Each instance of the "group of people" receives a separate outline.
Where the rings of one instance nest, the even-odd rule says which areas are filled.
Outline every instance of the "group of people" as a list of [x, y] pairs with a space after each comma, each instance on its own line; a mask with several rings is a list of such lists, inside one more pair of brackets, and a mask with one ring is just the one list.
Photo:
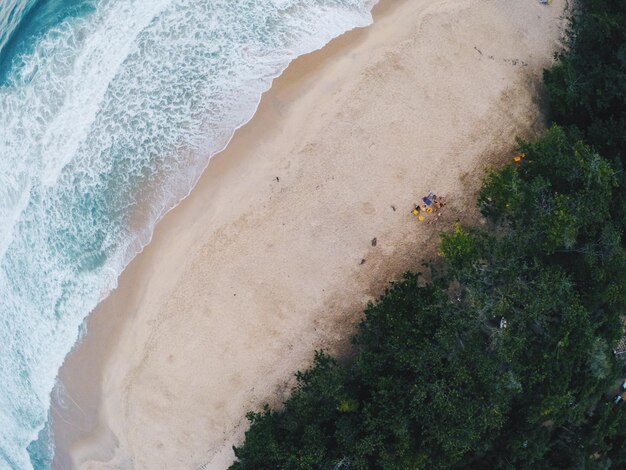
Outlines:
[[[422, 204], [416, 204], [414, 209], [412, 210], [412, 214], [416, 216], [420, 221], [426, 221], [426, 215], [431, 213], [436, 212], [440, 209], [445, 206], [445, 203], [441, 197], [439, 197], [431, 192], [429, 192], [426, 196], [422, 198]], [[430, 220], [426, 223], [432, 223], [432, 220]]]

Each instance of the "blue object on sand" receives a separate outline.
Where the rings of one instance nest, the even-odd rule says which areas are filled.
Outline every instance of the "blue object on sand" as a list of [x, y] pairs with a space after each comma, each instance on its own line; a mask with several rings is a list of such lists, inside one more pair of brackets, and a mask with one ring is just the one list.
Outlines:
[[434, 193], [430, 192], [424, 197], [423, 198], [423, 202], [427, 205], [425, 206], [430, 206], [433, 202], [432, 196], [433, 198], [433, 194]]

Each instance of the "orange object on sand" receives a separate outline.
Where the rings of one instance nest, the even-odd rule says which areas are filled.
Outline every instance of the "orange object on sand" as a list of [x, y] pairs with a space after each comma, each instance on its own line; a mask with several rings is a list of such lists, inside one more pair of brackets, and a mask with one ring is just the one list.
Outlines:
[[519, 163], [525, 156], [525, 154], [523, 153], [519, 155], [518, 155], [513, 158], [514, 162]]

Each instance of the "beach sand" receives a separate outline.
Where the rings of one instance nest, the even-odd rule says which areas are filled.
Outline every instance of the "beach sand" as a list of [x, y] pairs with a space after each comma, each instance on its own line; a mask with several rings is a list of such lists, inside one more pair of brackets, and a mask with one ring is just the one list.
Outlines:
[[[533, 0], [388, 0], [375, 7], [375, 25], [348, 33], [321, 50], [295, 60], [264, 97], [253, 120], [237, 132], [227, 149], [213, 159], [192, 194], [159, 223], [152, 241], [121, 275], [119, 286], [88, 319], [86, 337], [68, 357], [59, 374], [62, 386], [52, 411], [57, 453], [55, 468], [112, 469], [191, 469], [226, 468], [234, 458], [231, 445], [241, 443], [247, 424], [245, 413], [268, 403], [279, 406], [294, 382], [293, 373], [310, 365], [315, 349], [326, 348], [335, 353], [345, 351], [365, 304], [381, 294], [388, 282], [436, 255], [437, 235], [460, 219], [466, 223], [481, 223], [473, 202], [486, 166], [508, 161], [513, 155], [515, 136], [534, 136], [545, 124], [540, 113], [542, 68], [550, 65], [562, 34], [564, 0], [555, 0], [548, 8]], [[410, 212], [414, 203], [431, 190], [449, 201], [433, 224], [420, 223]]]

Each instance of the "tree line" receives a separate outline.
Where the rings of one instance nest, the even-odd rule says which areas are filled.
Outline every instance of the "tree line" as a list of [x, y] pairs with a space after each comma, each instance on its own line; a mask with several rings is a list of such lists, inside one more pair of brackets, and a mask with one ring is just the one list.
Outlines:
[[369, 304], [353, 341], [356, 355], [345, 365], [318, 351], [311, 369], [297, 374], [298, 383], [283, 409], [248, 414], [251, 425], [244, 443], [235, 449], [234, 469], [363, 469], [624, 468], [626, 464], [626, 409], [613, 405], [611, 391], [625, 371], [612, 352], [623, 331], [626, 297], [626, 254], [623, 234], [626, 227], [626, 180], [624, 175], [626, 127], [626, 3], [622, 0], [579, 0], [568, 33], [568, 44], [554, 67], [544, 73], [553, 125], [535, 141], [517, 141], [524, 158], [487, 174], [476, 204], [488, 222], [484, 228], [457, 228], [441, 237], [440, 258], [425, 266], [429, 273], [406, 273], [402, 279], [392, 283], [376, 303]]

